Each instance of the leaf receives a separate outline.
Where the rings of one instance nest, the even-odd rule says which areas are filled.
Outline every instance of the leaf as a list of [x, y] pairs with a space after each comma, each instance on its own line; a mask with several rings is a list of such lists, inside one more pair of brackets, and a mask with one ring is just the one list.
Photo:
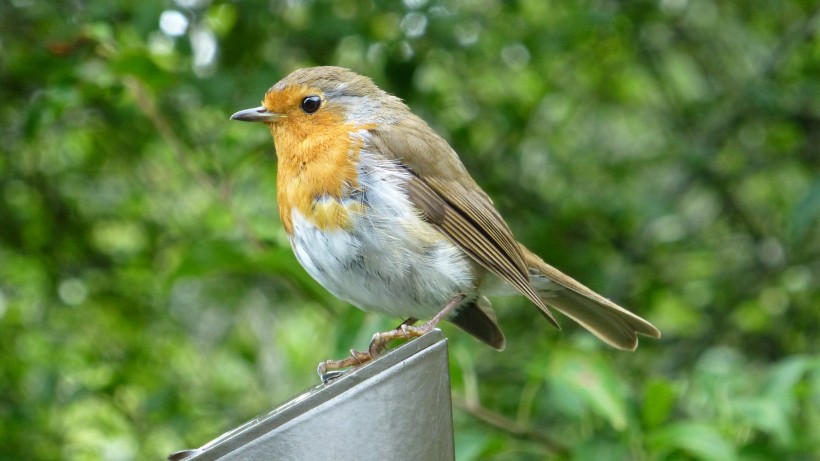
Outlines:
[[790, 446], [795, 442], [795, 432], [798, 428], [793, 426], [793, 419], [800, 408], [796, 389], [810, 368], [811, 362], [810, 358], [803, 356], [795, 356], [783, 360], [770, 369], [766, 380], [760, 393], [745, 399], [739, 399], [736, 403], [737, 408], [752, 426], [770, 434], [779, 445]]
[[746, 399], [738, 399], [735, 404], [737, 410], [752, 427], [759, 429], [770, 434], [779, 445], [788, 446], [794, 442], [794, 429], [790, 423], [789, 415], [785, 408], [779, 405], [776, 400], [769, 398], [748, 398]]
[[809, 231], [816, 228], [817, 223], [820, 218], [820, 182], [815, 182], [793, 208], [791, 216], [791, 237], [794, 242], [801, 242]]
[[456, 452], [459, 460], [477, 460], [481, 459], [488, 445], [488, 439], [485, 434], [483, 434], [472, 432], [465, 433], [467, 434], [456, 433], [454, 439]]
[[803, 356], [794, 356], [783, 360], [771, 369], [764, 385], [763, 393], [772, 398], [778, 400], [778, 403], [793, 410], [796, 404], [795, 400], [794, 389], [803, 377], [811, 365], [811, 358]]
[[212, 6], [207, 10], [206, 17], [206, 23], [217, 36], [223, 37], [231, 31], [236, 23], [237, 17], [236, 7], [228, 3], [220, 3], [220, 4]]
[[735, 447], [721, 435], [718, 429], [706, 423], [694, 422], [683, 422], [665, 426], [649, 435], [648, 442], [657, 458], [663, 458], [665, 454], [677, 450], [681, 450], [698, 459], [706, 461], [731, 461], [737, 459], [737, 455]]
[[620, 431], [625, 429], [627, 425], [627, 409], [622, 386], [609, 364], [598, 358], [572, 351], [560, 351], [554, 356], [549, 370], [552, 381], [558, 386], [564, 386], [583, 399], [590, 408], [600, 416], [606, 419], [613, 428]]
[[672, 383], [666, 380], [660, 379], [654, 379], [646, 385], [644, 393], [644, 401], [642, 411], [643, 422], [648, 427], [655, 427], [666, 421], [670, 418], [673, 409], [678, 398], [678, 392]]

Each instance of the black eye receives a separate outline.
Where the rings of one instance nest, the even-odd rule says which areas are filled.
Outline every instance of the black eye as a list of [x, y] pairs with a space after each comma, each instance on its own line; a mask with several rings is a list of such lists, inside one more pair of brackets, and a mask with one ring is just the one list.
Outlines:
[[308, 114], [311, 114], [315, 112], [320, 108], [321, 104], [321, 98], [318, 96], [308, 96], [302, 100], [301, 107], [304, 112]]

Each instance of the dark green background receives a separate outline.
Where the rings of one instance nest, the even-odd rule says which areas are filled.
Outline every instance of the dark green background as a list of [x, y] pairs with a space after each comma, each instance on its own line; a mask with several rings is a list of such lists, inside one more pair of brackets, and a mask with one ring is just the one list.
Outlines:
[[[349, 66], [403, 99], [451, 142], [522, 241], [550, 262], [655, 323], [665, 333], [661, 341], [643, 341], [636, 354], [611, 350], [563, 318], [564, 332], [556, 332], [522, 298], [494, 301], [509, 344], [499, 354], [449, 326], [458, 459], [810, 460], [820, 458], [820, 258], [820, 13], [814, 1], [489, 1], [182, 1], [175, 2], [9, 0], [0, 7], [0, 459], [157, 460], [177, 449], [197, 446], [312, 385], [316, 363], [366, 345], [372, 332], [392, 326], [397, 320], [366, 315], [327, 294], [295, 263], [275, 209], [275, 152], [264, 127], [228, 121], [233, 111], [258, 105], [266, 89], [296, 67], [326, 64]], [[186, 19], [177, 37], [167, 25], [173, 9]]]

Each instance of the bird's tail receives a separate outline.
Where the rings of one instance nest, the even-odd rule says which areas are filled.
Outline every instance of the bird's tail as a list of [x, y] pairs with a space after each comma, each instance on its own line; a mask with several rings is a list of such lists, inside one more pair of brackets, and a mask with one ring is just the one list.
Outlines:
[[649, 322], [617, 305], [546, 263], [539, 257], [521, 245], [522, 251], [531, 275], [531, 282], [545, 303], [572, 319], [606, 343], [614, 347], [625, 350], [635, 350], [638, 344], [637, 334], [660, 339], [661, 332]]

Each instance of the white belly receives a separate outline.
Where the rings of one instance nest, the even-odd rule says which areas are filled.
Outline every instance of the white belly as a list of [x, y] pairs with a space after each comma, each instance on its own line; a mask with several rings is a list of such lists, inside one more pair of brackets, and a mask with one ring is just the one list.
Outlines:
[[365, 310], [389, 314], [398, 317], [430, 318], [443, 308], [451, 298], [460, 293], [471, 295], [476, 292], [475, 266], [471, 259], [449, 240], [420, 218], [409, 202], [403, 185], [410, 176], [407, 171], [387, 161], [377, 162], [363, 152], [359, 176], [359, 188], [341, 202], [364, 205], [364, 212], [352, 213], [349, 229], [321, 230], [310, 219], [294, 209], [292, 214], [293, 230], [291, 244], [298, 260], [314, 279], [335, 295]]

